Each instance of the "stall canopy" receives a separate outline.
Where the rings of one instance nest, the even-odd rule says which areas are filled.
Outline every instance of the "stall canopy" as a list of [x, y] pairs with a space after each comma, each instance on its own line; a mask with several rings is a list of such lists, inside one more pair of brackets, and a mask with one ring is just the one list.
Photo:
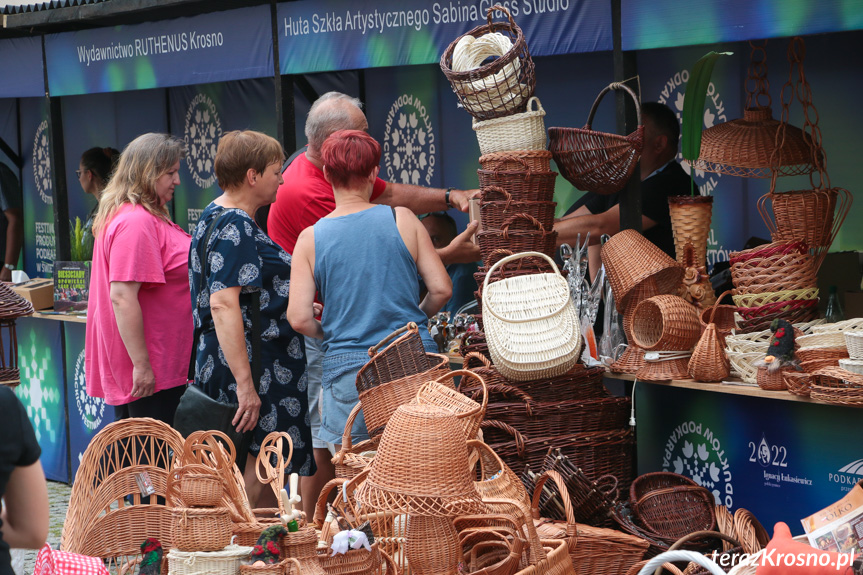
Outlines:
[[34, 97], [44, 95], [44, 81], [41, 43], [38, 36], [0, 40], [0, 85], [0, 98]]

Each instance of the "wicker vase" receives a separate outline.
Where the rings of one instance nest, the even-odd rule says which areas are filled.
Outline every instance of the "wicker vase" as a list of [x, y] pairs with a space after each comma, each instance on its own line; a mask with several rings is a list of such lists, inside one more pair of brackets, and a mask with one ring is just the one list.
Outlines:
[[706, 266], [706, 253], [712, 213], [713, 197], [697, 195], [695, 196], [673, 196], [668, 198], [677, 261], [684, 265], [684, 248], [688, 242], [694, 246], [695, 266]]

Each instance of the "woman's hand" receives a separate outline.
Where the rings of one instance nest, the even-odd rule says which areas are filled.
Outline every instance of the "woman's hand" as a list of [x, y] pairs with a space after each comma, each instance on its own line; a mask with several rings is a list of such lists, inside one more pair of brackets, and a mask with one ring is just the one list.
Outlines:
[[260, 413], [261, 400], [259, 396], [256, 392], [253, 385], [250, 383], [246, 385], [238, 385], [237, 390], [237, 394], [239, 406], [232, 423], [236, 428], [237, 432], [242, 433], [254, 429], [257, 423]]
[[141, 398], [153, 395], [155, 386], [155, 378], [151, 366], [148, 361], [144, 366], [133, 366], [132, 381], [132, 387], [131, 396], [135, 398]]
[[319, 317], [321, 316], [323, 307], [322, 304], [316, 302], [314, 303], [313, 304], [313, 312], [315, 317]]

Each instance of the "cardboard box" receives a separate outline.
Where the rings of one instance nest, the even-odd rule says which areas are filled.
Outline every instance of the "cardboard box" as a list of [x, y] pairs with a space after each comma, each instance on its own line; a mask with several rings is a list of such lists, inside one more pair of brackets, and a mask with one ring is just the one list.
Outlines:
[[14, 291], [32, 304], [35, 310], [52, 309], [54, 304], [54, 283], [52, 278], [37, 278], [11, 286]]

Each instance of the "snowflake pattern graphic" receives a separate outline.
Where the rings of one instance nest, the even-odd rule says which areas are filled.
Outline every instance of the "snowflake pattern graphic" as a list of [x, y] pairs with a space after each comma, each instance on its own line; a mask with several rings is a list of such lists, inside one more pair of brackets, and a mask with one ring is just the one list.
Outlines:
[[420, 100], [412, 95], [405, 94], [399, 97], [390, 108], [387, 118], [384, 145], [384, 161], [387, 177], [405, 184], [420, 185], [429, 185], [434, 172], [436, 150], [430, 120], [424, 106]]
[[211, 187], [215, 182], [214, 161], [219, 140], [222, 134], [221, 122], [214, 103], [208, 96], [199, 93], [193, 98], [186, 113], [184, 138], [188, 152], [186, 159], [187, 166], [196, 185], [203, 189]]

